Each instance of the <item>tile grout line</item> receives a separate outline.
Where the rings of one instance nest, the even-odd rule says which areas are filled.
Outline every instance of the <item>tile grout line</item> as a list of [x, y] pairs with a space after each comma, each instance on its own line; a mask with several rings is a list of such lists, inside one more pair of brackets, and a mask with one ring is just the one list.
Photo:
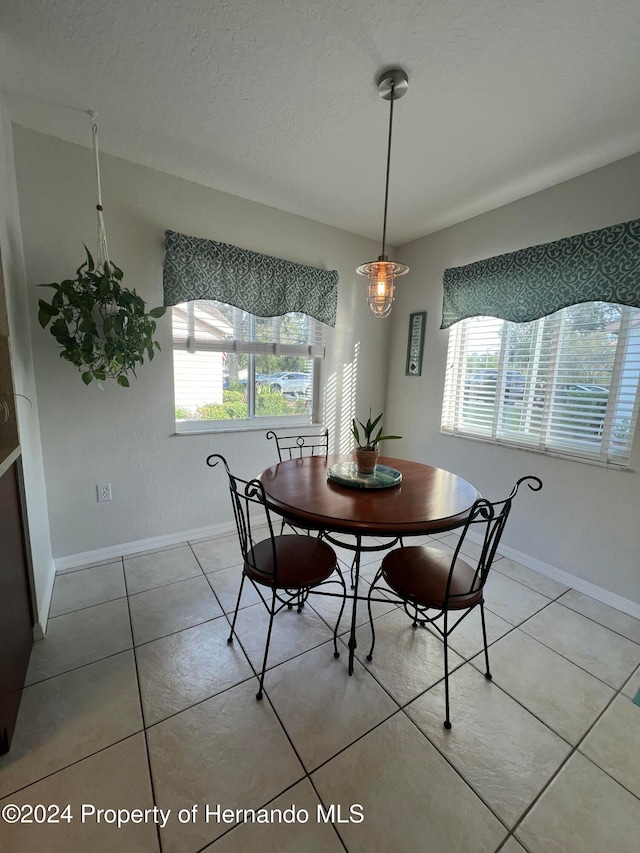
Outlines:
[[[515, 823], [511, 829], [507, 827], [509, 834], [500, 845], [498, 850], [502, 848], [509, 838], [514, 834], [516, 829], [522, 822], [535, 804], [560, 772], [567, 762], [579, 749], [580, 745], [611, 705], [618, 695], [625, 695], [621, 693], [622, 688], [616, 689], [597, 678], [597, 680], [609, 688], [615, 691], [607, 703], [578, 741], [575, 746], [564, 737], [557, 732], [536, 714], [500, 685], [495, 683], [496, 687], [535, 719], [542, 725], [563, 741], [569, 746], [569, 751], [554, 773]], [[399, 708], [411, 720], [421, 733], [437, 750], [442, 757], [463, 780], [473, 792], [490, 810], [501, 823], [506, 826], [505, 822], [495, 813], [493, 809], [473, 787], [469, 781], [463, 776], [462, 771], [457, 769], [447, 757], [439, 748], [408, 714], [406, 709], [418, 699], [423, 696], [444, 680], [444, 674], [443, 678], [434, 683]], [[556, 600], [551, 600], [539, 611], [537, 611], [517, 626], [512, 625], [510, 630], [493, 642], [488, 644], [490, 646], [517, 630], [527, 621], [532, 618]], [[480, 672], [473, 663], [473, 660], [483, 654], [483, 650], [481, 649], [469, 658], [463, 658], [463, 662], [450, 671], [450, 676], [456, 671], [460, 669], [466, 664], [470, 664], [476, 671]], [[614, 781], [638, 799], [640, 799], [624, 785], [597, 764], [580, 752], [579, 754], [586, 758]], [[570, 663], [576, 664], [549, 647], [544, 646]], [[365, 667], [384, 690], [384, 685], [380, 684], [376, 676]], [[578, 666], [578, 668], [595, 678], [597, 677]], [[437, 639], [441, 639], [434, 634], [432, 634]], [[623, 685], [627, 683], [629, 679], [627, 678]], [[629, 678], [633, 676], [634, 669]], [[520, 843], [519, 839], [515, 839]], [[536, 640], [536, 638], [530, 638]]]
[[[263, 690], [266, 695], [267, 699], [272, 710], [282, 729], [285, 736], [289, 742], [293, 751], [296, 756], [305, 775], [299, 780], [293, 783], [287, 788], [277, 794], [270, 800], [268, 800], [265, 806], [272, 802], [280, 796], [281, 796], [293, 787], [298, 784], [304, 779], [308, 779], [308, 780], [323, 806], [324, 808], [324, 802], [320, 796], [314, 783], [294, 745], [293, 742], [273, 704], [269, 695], [268, 688], [264, 686]], [[259, 677], [251, 660], [240, 639], [237, 634], [234, 633], [235, 639], [237, 640], [250, 666], [254, 673], [253, 678], [257, 678]], [[346, 853], [348, 853], [347, 849], [337, 829], [332, 822], [332, 826], [336, 834]], [[219, 839], [223, 837], [236, 828], [242, 824], [235, 824], [234, 826], [230, 827], [228, 831], [224, 833], [212, 842], [215, 844]], [[207, 573], [205, 573], [205, 577], [206, 577], [213, 592], [221, 607], [222, 605], [212, 585], [207, 576]], [[232, 619], [230, 619], [228, 614], [224, 611], [224, 607], [222, 609], [230, 628], [232, 623]], [[240, 608], [241, 601], [237, 601], [238, 611], [241, 609], [247, 609], [245, 608]], [[194, 551], [194, 555], [199, 565], [201, 565], [196, 554]], [[320, 643], [318, 646], [312, 648], [318, 648], [324, 644]], [[282, 664], [278, 664], [270, 669], [273, 669]], [[206, 845], [204, 848], [200, 848], [203, 850], [206, 849]], [[245, 679], [242, 683], [250, 679]], [[332, 641], [328, 640], [326, 644]], [[256, 602], [257, 605], [260, 602]], [[233, 685], [234, 687], [238, 685]], [[294, 659], [292, 658], [287, 660]], [[284, 663], [288, 661], [282, 662]]]
[[25, 784], [1, 796], [0, 800], [13, 796], [39, 783], [73, 767], [95, 756], [144, 732], [144, 728], [141, 728], [102, 747], [63, 766]]
[[[127, 592], [127, 605], [132, 641], [134, 644], [133, 653], [139, 704], [142, 723], [149, 781], [153, 804], [154, 806], [158, 806], [151, 763], [147, 731], [145, 708], [142, 698], [142, 694], [138, 664], [133, 632], [133, 624], [130, 610], [128, 588], [123, 556], [122, 564], [125, 582], [125, 589]], [[155, 827], [158, 844], [158, 848], [161, 853], [163, 849], [159, 825], [157, 822]]]
[[[634, 643], [640, 647], [640, 641], [637, 641], [628, 636], [588, 615], [581, 612], [560, 601], [562, 597], [573, 590], [569, 589], [554, 601], [559, 604], [569, 611], [574, 613], [605, 629], [610, 631], [615, 635]], [[633, 619], [634, 617], [625, 614], [628, 618]]]
[[[506, 823], [504, 819], [499, 816], [494, 809], [474, 787], [471, 783], [462, 773], [447, 757], [438, 746], [420, 727], [414, 719], [407, 714], [406, 707], [412, 703], [407, 703], [407, 705], [401, 708], [400, 711], [435, 750], [466, 786], [499, 822], [505, 829], [509, 835], [512, 831]], [[508, 834], [507, 836], [496, 849], [499, 849], [508, 839]]]
[[[534, 711], [527, 707], [518, 699], [510, 694], [506, 689], [496, 682], [495, 686], [569, 746], [569, 751], [545, 784], [515, 823], [511, 830], [511, 834], [515, 839], [515, 831], [520, 826], [537, 803], [552, 784], [572, 757], [577, 753], [588, 761], [634, 797], [640, 800], [638, 796], [598, 764], [578, 749], [609, 709], [618, 696], [624, 696], [622, 689], [636, 670], [635, 668], [620, 688], [615, 688], [595, 676], [558, 652], [530, 635], [523, 633], [556, 654], [560, 657], [594, 678], [614, 692], [592, 722], [574, 745], [538, 716]], [[471, 659], [466, 661], [476, 668]], [[483, 651], [479, 651], [474, 657], [478, 657]], [[523, 843], [517, 838], [518, 843]], [[520, 626], [514, 626], [514, 630]], [[528, 618], [533, 618], [536, 614]]]
[[[507, 842], [512, 836], [515, 840], [515, 834], [516, 828], [520, 826], [535, 805], [547, 790], [565, 766], [568, 761], [579, 751], [579, 747], [583, 744], [585, 740], [599, 722], [604, 714], [609, 710], [613, 702], [620, 696], [624, 696], [622, 690], [636, 671], [637, 667], [634, 667], [634, 669], [624, 681], [621, 687], [615, 688], [599, 679], [587, 670], [585, 670], [577, 664], [554, 649], [526, 632], [522, 630], [522, 633], [537, 642], [555, 654], [577, 667], [581, 670], [604, 684], [609, 688], [615, 691], [605, 706], [593, 721], [589, 727], [582, 735], [575, 745], [575, 746], [570, 743], [561, 735], [556, 732], [528, 708], [523, 704], [508, 693], [504, 688], [497, 684], [496, 685], [504, 694], [514, 701], [527, 712], [556, 735], [569, 744], [570, 749], [568, 754], [547, 782], [515, 823], [512, 829], [507, 828], [508, 835], [501, 843], [497, 849], [498, 850], [502, 849]], [[127, 649], [108, 655], [104, 658], [99, 658], [95, 661], [91, 661], [87, 664], [83, 664], [78, 667], [74, 667], [64, 672], [70, 672], [91, 664], [123, 653], [132, 650], [134, 654], [134, 660], [136, 668], [136, 676], [143, 729], [145, 740], [145, 745], [147, 756], [147, 761], [152, 794], [154, 803], [156, 802], [156, 797], [153, 782], [153, 777], [148, 746], [147, 735], [147, 730], [163, 721], [147, 726], [145, 717], [144, 708], [142, 701], [142, 694], [138, 666], [136, 648], [143, 646], [164, 638], [162, 637], [147, 641], [136, 646], [133, 636], [133, 631], [132, 618], [129, 603], [132, 596], [141, 593], [130, 593], [126, 591], [127, 605], [132, 642], [131, 648]], [[323, 766], [331, 761], [347, 749], [354, 745], [358, 741], [369, 734], [400, 711], [410, 720], [427, 741], [430, 744], [434, 747], [447, 763], [472, 791], [486, 806], [491, 812], [498, 819], [500, 823], [504, 825], [504, 821], [497, 816], [491, 807], [486, 804], [482, 798], [473, 788], [460, 772], [451, 764], [447, 758], [430, 739], [411, 718], [406, 711], [407, 707], [418, 698], [430, 690], [442, 681], [440, 678], [439, 680], [405, 704], [404, 706], [399, 706], [398, 709], [356, 739], [345, 747], [337, 752], [312, 771], [314, 773]], [[521, 630], [523, 625], [547, 608], [552, 603], [561, 603], [559, 599], [569, 591], [567, 589], [555, 598], [550, 598], [548, 602], [538, 611], [527, 618], [517, 625], [511, 625], [509, 629], [506, 633], [489, 644], [490, 646], [513, 633], [514, 630]], [[311, 778], [311, 772], [306, 770], [305, 766], [302, 762], [287, 732], [285, 727], [269, 697], [268, 690], [268, 686], [264, 686], [271, 707], [294, 751], [300, 762], [305, 774], [304, 778], [308, 778], [316, 794], [322, 803], [322, 800]], [[48, 778], [65, 769], [83, 761], [101, 752], [140, 733], [138, 731], [124, 737], [107, 746], [77, 760], [66, 767], [60, 768], [52, 773], [41, 778], [43, 779]], [[229, 625], [231, 622], [230, 615], [226, 612], [219, 599], [208, 576], [210, 573], [205, 572], [190, 543], [186, 543], [190, 548], [197, 562], [202, 574], [207, 578], [208, 584], [212, 591], [216, 600], [221, 608], [221, 613], [226, 619]], [[636, 641], [603, 624], [596, 619], [586, 615], [563, 604], [561, 605], [587, 619], [591, 622], [610, 631], [614, 634], [637, 644]], [[126, 579], [126, 573], [124, 566], [125, 556], [99, 564], [94, 566], [80, 567], [73, 572], [69, 571], [60, 574], [73, 573], [77, 571], [82, 571], [86, 569], [97, 568], [108, 563], [113, 563], [119, 561], [122, 565], [123, 573], [125, 581], [125, 591], [128, 590]], [[257, 674], [254, 667], [243, 646], [241, 641], [237, 638], [244, 654], [248, 661], [250, 666], [255, 675], [240, 681], [228, 688], [218, 693], [214, 693], [213, 696], [219, 695], [224, 692], [244, 683]], [[329, 644], [332, 640], [328, 639], [313, 647], [293, 656], [269, 668], [272, 670], [296, 658], [325, 644]], [[620, 782], [596, 763], [580, 752], [582, 756], [624, 789], [638, 799], [637, 795], [630, 791]], [[466, 663], [470, 663], [473, 668], [477, 670], [476, 666], [473, 662], [478, 656], [482, 654], [482, 649], [468, 658], [462, 656], [464, 661], [451, 671], [453, 673], [462, 667]], [[373, 679], [390, 697], [397, 705], [398, 703], [377, 679], [374, 674], [370, 672], [367, 667], [363, 665], [361, 661], [357, 662], [363, 666], [364, 671], [368, 673]], [[317, 617], [329, 628], [331, 627], [328, 622], [321, 614], [316, 612], [311, 604], [310, 608]], [[152, 587], [152, 589], [159, 589], [165, 586], [181, 582], [183, 580], [189, 580], [193, 578], [185, 578], [177, 581], [173, 581], [168, 584], [162, 584], [158, 587]], [[195, 626], [190, 626], [163, 636], [171, 636], [186, 631]], [[345, 850], [347, 849], [336, 827], [332, 824], [340, 842]], [[513, 578], [508, 575], [504, 575], [515, 582], [528, 589], [533, 589]], [[204, 622], [199, 624], [204, 624], [215, 621], [221, 617], [217, 616], [212, 619], [204, 620]], [[23, 790], [33, 784], [42, 780], [38, 779], [17, 790]], [[100, 605], [87, 605], [88, 608], [79, 608], [73, 611], [68, 611], [71, 613]], [[240, 824], [236, 824], [218, 838], [222, 837], [237, 827]], [[293, 785], [291, 785], [271, 800], [269, 802], [289, 790]], [[106, 604], [120, 599], [117, 598], [108, 600], [104, 602], [100, 602], [100, 604]], [[213, 697], [207, 697], [199, 702], [195, 703], [190, 708]], [[159, 553], [170, 549], [158, 549], [151, 553]], [[162, 851], [162, 845], [158, 828], [158, 842]], [[43, 679], [38, 682], [33, 682], [34, 685], [50, 679]], [[49, 678], [54, 678], [65, 673], [63, 672]], [[173, 714], [163, 719], [169, 719], [176, 715]], [[377, 619], [388, 614], [382, 614], [375, 619]], [[537, 592], [541, 595], [545, 595], [534, 589], [532, 591]], [[343, 644], [342, 635], [341, 634], [340, 640]], [[303, 780], [298, 780], [294, 785], [298, 783]], [[215, 574], [216, 569], [210, 574]], [[518, 843], [523, 844], [517, 838]], [[141, 592], [150, 591], [148, 590], [142, 590]], [[57, 614], [60, 616], [68, 614]], [[494, 614], [501, 618], [499, 614]], [[224, 568], [233, 568], [231, 566]], [[181, 711], [175, 713], [178, 715]], [[214, 843], [219, 839], [215, 839]], [[151, 552], [141, 552], [144, 553], [149, 553]], [[366, 625], [366, 620], [363, 624]], [[248, 605], [249, 607], [254, 605]]]

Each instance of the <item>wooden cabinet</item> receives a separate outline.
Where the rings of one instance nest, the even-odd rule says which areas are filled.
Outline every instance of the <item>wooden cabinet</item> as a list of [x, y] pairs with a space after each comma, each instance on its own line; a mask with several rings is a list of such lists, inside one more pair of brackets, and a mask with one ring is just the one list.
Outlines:
[[13, 733], [33, 641], [33, 620], [25, 550], [18, 470], [19, 460], [12, 464], [0, 478], [0, 754], [8, 752]]

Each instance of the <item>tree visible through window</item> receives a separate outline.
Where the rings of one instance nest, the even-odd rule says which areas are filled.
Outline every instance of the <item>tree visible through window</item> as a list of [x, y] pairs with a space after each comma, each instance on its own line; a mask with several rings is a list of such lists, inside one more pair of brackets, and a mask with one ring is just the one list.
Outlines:
[[471, 318], [455, 324], [450, 331], [442, 420], [442, 431], [517, 445], [573, 457], [624, 465], [628, 462], [638, 408], [640, 369], [640, 309], [600, 302], [573, 305], [537, 321], [519, 324], [488, 317]]

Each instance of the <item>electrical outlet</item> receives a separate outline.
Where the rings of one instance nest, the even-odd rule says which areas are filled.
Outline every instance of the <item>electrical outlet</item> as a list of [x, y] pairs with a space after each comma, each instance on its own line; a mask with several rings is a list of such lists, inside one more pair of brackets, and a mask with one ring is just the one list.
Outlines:
[[98, 502], [108, 501], [112, 500], [111, 483], [105, 483], [103, 484], [97, 484], [97, 498]]

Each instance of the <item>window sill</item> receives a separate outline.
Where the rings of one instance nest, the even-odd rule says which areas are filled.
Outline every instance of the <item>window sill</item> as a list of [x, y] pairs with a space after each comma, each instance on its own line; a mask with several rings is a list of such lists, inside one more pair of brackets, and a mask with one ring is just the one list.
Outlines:
[[532, 453], [553, 459], [561, 459], [571, 462], [589, 465], [615, 471], [636, 473], [635, 469], [624, 463], [609, 462], [572, 455], [553, 450], [546, 450], [481, 436], [474, 436], [462, 433], [452, 432], [441, 429], [440, 435], [450, 438], [456, 438], [524, 452]]
[[322, 423], [314, 422], [307, 419], [292, 419], [285, 422], [281, 419], [266, 419], [257, 423], [249, 423], [245, 422], [232, 426], [231, 423], [211, 422], [211, 426], [205, 426], [205, 422], [190, 422], [194, 425], [184, 428], [176, 423], [174, 436], [184, 437], [192, 435], [213, 434], [263, 432], [267, 430], [289, 430], [312, 429], [322, 427]]

